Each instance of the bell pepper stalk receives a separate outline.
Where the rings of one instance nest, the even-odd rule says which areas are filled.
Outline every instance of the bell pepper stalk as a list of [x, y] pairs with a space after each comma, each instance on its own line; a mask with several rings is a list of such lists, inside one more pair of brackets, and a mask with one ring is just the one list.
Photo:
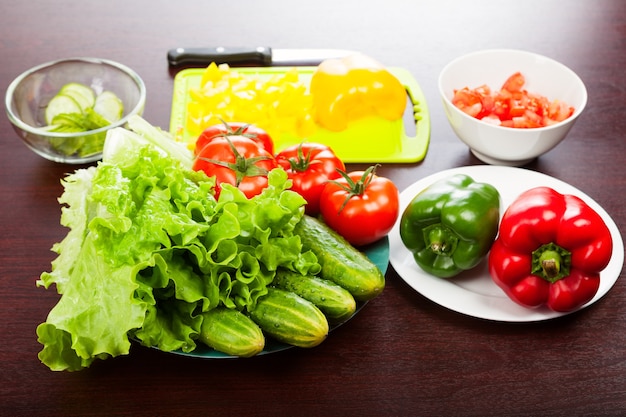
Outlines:
[[404, 245], [411, 251], [418, 266], [429, 274], [442, 278], [450, 278], [475, 267], [484, 259], [497, 235], [500, 210], [500, 193], [491, 184], [476, 182], [469, 175], [457, 174], [437, 181], [415, 196], [404, 211], [400, 223], [400, 235]]
[[328, 59], [319, 64], [312, 76], [310, 84], [310, 90], [313, 103], [315, 121], [321, 126], [331, 131], [342, 131], [346, 129], [351, 121], [370, 116], [376, 116], [391, 121], [401, 119], [406, 108], [407, 98], [406, 89], [398, 79], [379, 62], [362, 54], [353, 54], [342, 58], [334, 59]]
[[500, 233], [492, 247], [488, 260], [490, 274], [494, 282], [516, 303], [529, 308], [545, 306], [554, 311], [567, 312], [575, 310], [589, 302], [597, 293], [600, 283], [600, 273], [609, 263], [612, 253], [613, 242], [609, 229], [599, 214], [577, 196], [562, 194], [549, 187], [535, 187], [521, 194], [506, 210], [500, 224]]

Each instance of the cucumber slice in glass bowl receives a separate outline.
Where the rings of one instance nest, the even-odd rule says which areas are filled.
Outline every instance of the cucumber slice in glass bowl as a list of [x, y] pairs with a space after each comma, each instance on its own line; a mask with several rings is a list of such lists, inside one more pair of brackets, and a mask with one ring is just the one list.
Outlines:
[[78, 104], [80, 108], [83, 112], [87, 109], [93, 107], [95, 103], [96, 99], [96, 95], [93, 89], [86, 85], [79, 83], [75, 82], [71, 82], [63, 86], [59, 91], [58, 95], [62, 95], [70, 97], [74, 99]]
[[94, 107], [93, 105], [94, 111], [102, 116], [111, 123], [115, 122], [121, 119], [123, 115], [124, 107], [123, 103], [117, 95], [110, 91], [104, 91], [96, 97]]
[[81, 108], [79, 104], [76, 100], [69, 96], [63, 95], [56, 95], [51, 99], [46, 108], [45, 113], [45, 120], [48, 125], [53, 125], [53, 120], [57, 115], [61, 114], [82, 113]]

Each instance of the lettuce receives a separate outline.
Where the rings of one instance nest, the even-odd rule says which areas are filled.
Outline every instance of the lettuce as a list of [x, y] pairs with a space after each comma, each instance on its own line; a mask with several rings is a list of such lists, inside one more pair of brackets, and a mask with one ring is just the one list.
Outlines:
[[44, 346], [38, 358], [52, 370], [79, 370], [89, 366], [93, 361], [128, 354], [133, 339], [146, 346], [153, 346], [165, 351], [180, 350], [187, 352], [195, 349], [203, 313], [218, 306], [247, 311], [254, 307], [258, 298], [264, 295], [279, 268], [305, 273], [319, 273], [320, 266], [314, 254], [303, 250], [300, 240], [293, 232], [294, 225], [302, 218], [304, 199], [288, 189], [290, 184], [284, 171], [279, 169], [269, 172], [269, 186], [258, 196], [248, 200], [236, 187], [224, 186], [218, 201], [213, 196], [214, 179], [190, 169], [191, 157], [165, 134], [141, 119], [132, 122], [139, 132], [120, 128], [114, 129], [107, 138], [103, 161], [94, 167], [79, 169], [62, 180], [64, 191], [59, 200], [62, 205], [61, 223], [69, 229], [66, 237], [51, 248], [58, 255], [52, 262], [51, 271], [42, 273], [37, 285], [47, 289], [54, 285], [61, 297], [44, 322], [37, 327], [38, 341]]

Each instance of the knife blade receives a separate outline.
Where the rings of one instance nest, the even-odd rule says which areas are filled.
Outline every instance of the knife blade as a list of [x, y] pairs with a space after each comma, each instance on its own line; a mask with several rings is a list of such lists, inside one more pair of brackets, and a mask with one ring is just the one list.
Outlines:
[[217, 64], [225, 63], [232, 66], [244, 65], [263, 66], [315, 66], [327, 59], [343, 57], [357, 53], [353, 51], [340, 49], [275, 49], [268, 47], [202, 47], [198, 48], [175, 48], [168, 51], [167, 58], [170, 66], [193, 65], [200, 65], [207, 66], [213, 62]]

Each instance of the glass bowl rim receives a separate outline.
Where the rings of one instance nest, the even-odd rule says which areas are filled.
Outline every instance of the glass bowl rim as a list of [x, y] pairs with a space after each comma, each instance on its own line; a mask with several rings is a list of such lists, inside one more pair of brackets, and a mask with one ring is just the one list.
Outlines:
[[[18, 76], [11, 82], [7, 88], [5, 99], [5, 104], [7, 115], [10, 120], [15, 126], [28, 133], [43, 136], [58, 138], [70, 138], [96, 134], [118, 127], [124, 126], [131, 116], [138, 113], [145, 106], [146, 94], [146, 87], [144, 81], [136, 72], [126, 65], [110, 60], [101, 58], [83, 57], [73, 57], [50, 61], [33, 67], [24, 72]], [[22, 121], [14, 112], [12, 108], [12, 103], [15, 91], [22, 81], [31, 75], [37, 72], [50, 67], [67, 62], [80, 62], [94, 64], [103, 64], [117, 69], [128, 75], [132, 79], [139, 90], [139, 98], [136, 104], [130, 112], [123, 118], [109, 125], [96, 129], [84, 132], [52, 132], [43, 127], [35, 127]]]

